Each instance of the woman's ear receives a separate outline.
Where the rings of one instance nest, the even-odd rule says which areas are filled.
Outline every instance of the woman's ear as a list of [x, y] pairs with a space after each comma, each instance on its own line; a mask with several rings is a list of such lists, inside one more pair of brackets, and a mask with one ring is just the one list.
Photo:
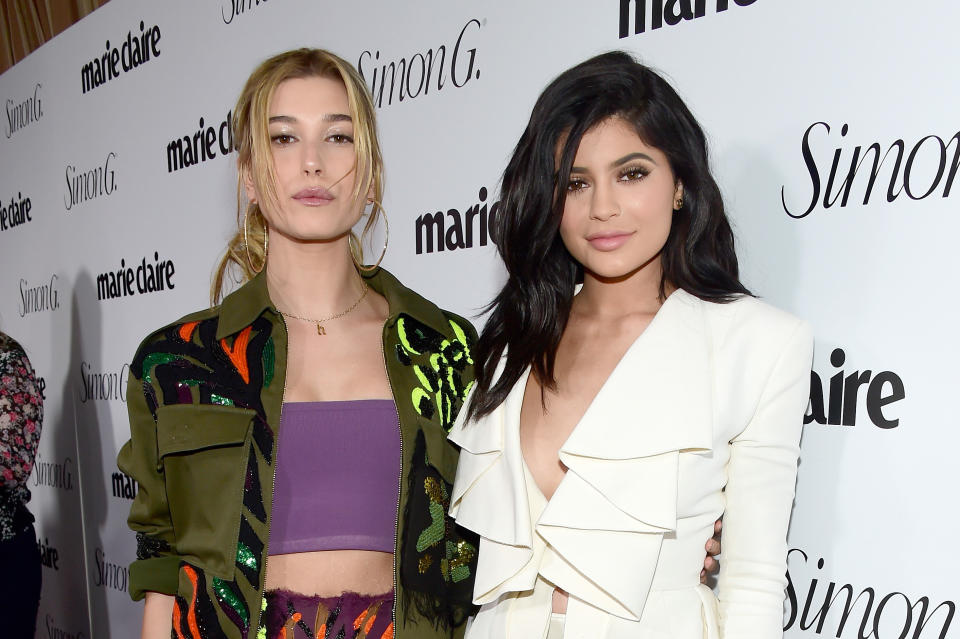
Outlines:
[[245, 191], [247, 197], [250, 202], [255, 203], [258, 201], [257, 195], [251, 172], [249, 168], [250, 167], [242, 166], [238, 158], [237, 167], [238, 171], [242, 177]]

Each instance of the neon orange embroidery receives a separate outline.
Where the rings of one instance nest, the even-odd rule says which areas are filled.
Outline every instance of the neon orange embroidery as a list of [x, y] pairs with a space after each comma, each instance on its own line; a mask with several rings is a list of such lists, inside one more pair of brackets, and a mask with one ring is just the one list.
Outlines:
[[191, 633], [192, 639], [202, 639], [196, 617], [196, 608], [198, 585], [198, 580], [196, 572], [189, 566], [184, 566], [183, 570], [186, 574], [192, 585], [193, 591], [190, 604], [188, 608], [187, 616], [188, 626]]
[[355, 620], [353, 626], [354, 631], [357, 631], [363, 623], [366, 616], [368, 615], [369, 609], [365, 609]]
[[181, 339], [185, 342], [189, 342], [195, 329], [199, 322], [193, 321], [195, 322], [189, 322], [182, 325], [179, 330], [179, 335]]
[[394, 635], [394, 624], [392, 621], [384, 632], [381, 639], [393, 639]]
[[364, 627], [363, 631], [364, 635], [369, 634], [372, 627], [377, 617], [377, 613], [373, 613], [367, 621]]
[[245, 383], [249, 383], [250, 380], [247, 362], [246, 352], [252, 330], [252, 326], [248, 326], [236, 336], [232, 348], [227, 345], [226, 339], [221, 339], [221, 345], [224, 351], [238, 371]]
[[173, 626], [176, 633], [177, 639], [186, 639], [182, 633], [181, 628], [181, 615], [179, 603], [175, 603], [173, 613]]
[[288, 628], [291, 632], [291, 639], [295, 636], [292, 634], [297, 623], [301, 620], [302, 616], [301, 612], [295, 612], [292, 616], [287, 619], [284, 626], [281, 630], [281, 633], [278, 637], [278, 639], [286, 639]]

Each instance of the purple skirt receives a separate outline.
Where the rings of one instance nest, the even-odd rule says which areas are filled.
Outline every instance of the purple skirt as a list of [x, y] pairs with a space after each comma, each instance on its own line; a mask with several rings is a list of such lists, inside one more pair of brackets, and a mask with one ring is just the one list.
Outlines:
[[265, 592], [266, 606], [264, 621], [268, 639], [392, 639], [394, 635], [393, 613], [394, 595], [393, 591], [379, 595], [365, 595], [349, 592], [333, 597], [308, 596], [286, 590], [273, 590]]

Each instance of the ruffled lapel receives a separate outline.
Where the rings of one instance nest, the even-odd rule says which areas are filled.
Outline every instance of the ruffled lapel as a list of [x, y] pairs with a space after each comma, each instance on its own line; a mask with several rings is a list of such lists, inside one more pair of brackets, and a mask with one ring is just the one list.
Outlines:
[[685, 448], [709, 448], [711, 443], [712, 407], [711, 357], [701, 300], [679, 289], [669, 297], [648, 327], [629, 348], [602, 387], [561, 450], [571, 455], [615, 460], [632, 459]]
[[[629, 348], [560, 450], [560, 458], [569, 469], [535, 526], [537, 530], [563, 559], [565, 568], [552, 580], [581, 598], [615, 615], [639, 619], [653, 577], [663, 535], [676, 529], [678, 457], [681, 450], [708, 450], [712, 447], [713, 413], [710, 347], [701, 300], [678, 289], [666, 301], [647, 329]], [[474, 601], [481, 604], [495, 600], [501, 593], [532, 589], [536, 574], [528, 499], [525, 488], [518, 425], [529, 370], [522, 375], [502, 405], [481, 420], [465, 425], [466, 404], [449, 437], [462, 448], [449, 512], [462, 525], [482, 535]], [[583, 590], [577, 588], [576, 580], [585, 578]]]
[[[531, 546], [532, 535], [519, 446], [506, 446], [507, 423], [518, 423], [526, 381], [530, 370], [524, 372], [501, 406], [480, 420], [467, 424], [464, 419], [470, 399], [465, 402], [459, 419], [455, 423], [448, 436], [461, 450], [451, 501], [450, 513], [459, 523], [489, 539], [505, 544], [517, 546]], [[463, 499], [469, 491], [471, 499]]]
[[[672, 529], [676, 519], [676, 486], [663, 490], [637, 490], [666, 474], [675, 473], [676, 465], [667, 458], [652, 459], [660, 454], [683, 450], [710, 450], [713, 436], [712, 363], [701, 300], [678, 289], [666, 301], [644, 333], [632, 344], [606, 381], [570, 436], [560, 449], [560, 457], [564, 464], [591, 484], [628, 515], [657, 528]], [[630, 482], [622, 481], [625, 476], [632, 477]]]
[[[531, 561], [534, 557], [533, 532], [524, 480], [517, 428], [508, 433], [506, 424], [518, 424], [524, 391], [529, 371], [520, 378], [507, 397], [504, 403], [484, 418], [469, 424], [461, 417], [454, 425], [448, 437], [461, 448], [449, 513], [459, 524], [481, 535], [479, 552], [483, 559], [478, 564], [474, 589], [474, 602], [481, 604], [497, 599], [502, 593], [533, 589], [537, 571]], [[509, 435], [517, 435], [509, 447], [505, 444]], [[461, 411], [461, 416], [465, 416], [469, 402], [469, 397]]]
[[584, 598], [613, 614], [639, 619], [653, 578], [663, 535], [676, 529], [679, 451], [708, 451], [712, 448], [713, 419], [711, 350], [701, 301], [679, 289], [670, 296], [644, 333], [629, 348], [560, 450], [560, 459], [569, 469], [537, 523], [537, 530], [556, 552], [602, 591], [584, 591]]

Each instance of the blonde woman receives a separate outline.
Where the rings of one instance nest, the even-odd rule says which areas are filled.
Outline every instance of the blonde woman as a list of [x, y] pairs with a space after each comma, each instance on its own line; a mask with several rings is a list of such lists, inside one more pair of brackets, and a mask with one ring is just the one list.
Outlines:
[[214, 278], [212, 296], [217, 302], [228, 268], [238, 269], [245, 283], [216, 306], [185, 317], [148, 335], [133, 360], [128, 400], [132, 437], [119, 453], [119, 466], [141, 484], [128, 521], [138, 538], [138, 559], [130, 567], [130, 592], [134, 599], [146, 598], [142, 637], [285, 637], [460, 637], [470, 604], [476, 544], [445, 516], [458, 453], [445, 439], [472, 380], [473, 326], [407, 289], [382, 268], [363, 265], [352, 229], [367, 214], [366, 230], [379, 223], [383, 180], [373, 104], [363, 81], [350, 65], [327, 51], [300, 48], [268, 59], [251, 74], [234, 110], [234, 137], [238, 146], [239, 227]]

